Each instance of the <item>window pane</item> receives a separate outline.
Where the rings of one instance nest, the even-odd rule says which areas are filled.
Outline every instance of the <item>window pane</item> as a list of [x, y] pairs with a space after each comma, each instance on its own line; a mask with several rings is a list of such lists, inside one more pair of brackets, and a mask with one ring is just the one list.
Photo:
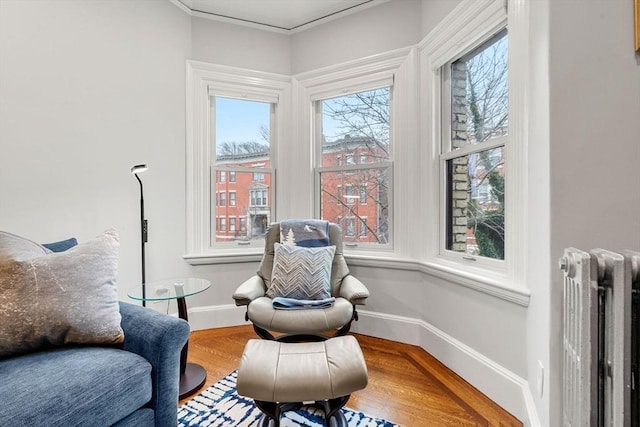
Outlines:
[[[219, 194], [217, 203], [212, 206], [213, 216], [219, 218], [212, 236], [212, 242], [251, 241], [263, 240], [267, 225], [271, 222], [271, 199], [272, 177], [270, 172], [264, 170], [271, 167], [270, 156], [270, 124], [274, 107], [271, 103], [221, 97], [214, 97], [215, 105], [215, 155], [214, 168], [223, 168], [219, 174], [211, 174], [212, 178], [219, 177], [217, 181], [212, 182], [214, 194]], [[235, 168], [254, 168], [256, 173], [237, 170]], [[240, 218], [239, 227], [235, 218]]]
[[450, 86], [451, 90], [451, 149], [457, 149], [466, 145], [478, 143], [507, 134], [508, 122], [508, 79], [507, 34], [505, 29], [486, 43], [465, 56], [452, 63], [450, 72], [451, 76]]
[[[235, 181], [216, 182], [214, 191], [221, 195], [229, 193], [228, 203], [220, 203], [214, 207], [214, 217], [226, 220], [218, 222], [218, 228], [215, 234], [215, 242], [225, 242], [238, 240], [245, 241], [263, 240], [267, 225], [272, 221], [271, 214], [271, 204], [272, 174], [268, 172], [262, 173], [263, 180], [259, 182], [254, 181], [254, 174], [251, 172], [235, 171]], [[240, 218], [240, 227], [236, 223], [235, 218]], [[222, 229], [223, 223], [229, 226]]]
[[254, 159], [256, 164], [260, 164], [265, 168], [265, 162], [269, 157], [270, 135], [270, 118], [271, 104], [263, 102], [252, 101], [220, 97], [215, 97], [215, 153], [216, 157], [215, 164], [228, 166], [237, 165], [237, 161], [245, 162], [249, 159]]
[[[337, 223], [342, 227], [344, 242], [363, 242], [387, 244], [389, 237], [389, 168], [372, 168], [367, 169], [345, 172], [324, 172], [320, 174], [321, 184], [321, 218]], [[369, 232], [364, 234], [356, 235], [355, 228], [355, 217], [360, 221], [365, 219]], [[356, 189], [365, 189], [368, 203], [361, 203], [361, 194], [356, 194]], [[354, 222], [348, 222], [347, 218], [351, 218]]]
[[343, 164], [352, 165], [358, 161], [372, 163], [390, 160], [389, 145], [389, 136], [390, 88], [384, 88], [328, 99], [322, 101], [322, 166], [334, 166]]
[[447, 215], [447, 249], [464, 253], [497, 259], [504, 259], [505, 222], [504, 215], [504, 146], [493, 149], [455, 158], [447, 162], [447, 180], [448, 184], [447, 193], [448, 204]]

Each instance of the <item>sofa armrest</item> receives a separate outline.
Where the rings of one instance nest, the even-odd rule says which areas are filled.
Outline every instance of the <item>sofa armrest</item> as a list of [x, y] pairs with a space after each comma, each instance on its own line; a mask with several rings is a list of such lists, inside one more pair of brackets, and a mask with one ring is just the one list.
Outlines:
[[153, 389], [150, 404], [155, 413], [155, 426], [175, 425], [177, 421], [177, 413], [179, 389], [180, 363], [180, 353], [189, 336], [190, 329], [188, 323], [184, 320], [157, 312], [141, 306], [120, 302], [121, 325], [124, 331], [125, 337], [123, 349], [137, 354], [149, 361], [152, 366], [152, 383]]
[[340, 288], [339, 296], [340, 296], [348, 300], [353, 304], [358, 305], [365, 305], [366, 301], [369, 296], [369, 292], [365, 285], [361, 281], [355, 277], [349, 274], [343, 278]]
[[263, 279], [256, 274], [244, 282], [237, 288], [233, 295], [233, 299], [235, 300], [236, 306], [248, 305], [252, 301], [257, 298], [265, 295], [266, 290]]

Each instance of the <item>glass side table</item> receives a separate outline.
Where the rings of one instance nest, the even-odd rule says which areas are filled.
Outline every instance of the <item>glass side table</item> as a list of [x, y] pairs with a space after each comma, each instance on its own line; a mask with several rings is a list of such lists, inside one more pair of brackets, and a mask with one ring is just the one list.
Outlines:
[[[168, 279], [150, 282], [138, 285], [132, 288], [128, 291], [128, 296], [132, 299], [140, 301], [164, 301], [176, 299], [179, 317], [183, 320], [188, 321], [186, 298], [204, 291], [210, 287], [210, 283], [208, 280], [199, 278], [179, 278], [177, 279]], [[200, 365], [193, 363], [187, 363], [188, 345], [188, 340], [181, 351], [180, 364], [180, 374], [179, 395], [180, 399], [191, 394], [197, 389], [203, 385], [206, 379], [206, 370]]]

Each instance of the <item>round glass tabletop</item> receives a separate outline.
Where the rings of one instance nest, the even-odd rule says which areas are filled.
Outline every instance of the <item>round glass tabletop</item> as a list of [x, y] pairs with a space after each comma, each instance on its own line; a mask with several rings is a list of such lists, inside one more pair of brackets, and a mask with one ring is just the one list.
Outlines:
[[191, 296], [207, 290], [210, 286], [210, 281], [199, 278], [179, 278], [175, 279], [167, 279], [151, 282], [147, 282], [144, 286], [140, 284], [132, 288], [128, 292], [128, 296], [134, 300], [147, 301], [157, 301], [168, 300]]

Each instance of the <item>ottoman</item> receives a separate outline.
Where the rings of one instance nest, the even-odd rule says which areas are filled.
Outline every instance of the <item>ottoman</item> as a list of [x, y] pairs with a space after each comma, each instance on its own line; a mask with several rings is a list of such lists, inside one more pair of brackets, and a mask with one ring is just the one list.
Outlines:
[[256, 405], [264, 414], [261, 422], [262, 426], [279, 425], [280, 414], [301, 405], [316, 405], [325, 411], [325, 426], [347, 426], [346, 419], [340, 410], [347, 402], [352, 392], [365, 388], [368, 381], [368, 373], [362, 352], [355, 337], [349, 335], [333, 338], [320, 342], [291, 343], [256, 339], [249, 340], [245, 347], [237, 374], [237, 391], [239, 395], [254, 399]]

